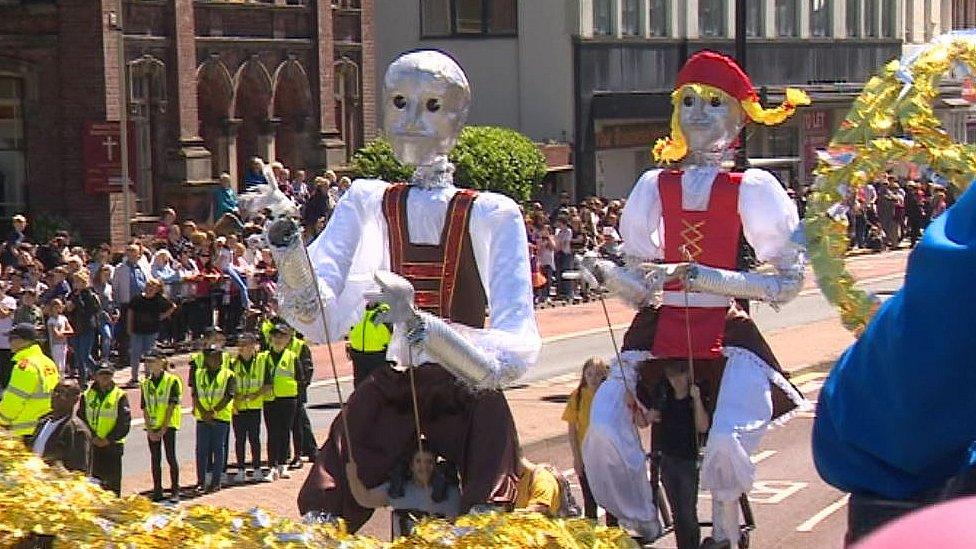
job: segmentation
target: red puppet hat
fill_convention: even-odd
[[[749,76],[745,73],[735,60],[723,54],[714,51],[702,50],[691,56],[677,75],[676,89],[688,84],[704,84],[720,89],[740,101],[753,100],[759,100]]]

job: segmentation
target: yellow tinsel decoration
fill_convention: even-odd
[[[848,245],[846,220],[833,218],[828,213],[832,207],[845,199],[844,191],[853,192],[884,172],[891,161],[908,161],[927,166],[946,177],[960,194],[976,175],[976,147],[953,142],[934,112],[934,103],[939,94],[938,83],[955,62],[976,70],[976,44],[971,39],[958,38],[931,44],[906,68],[897,59],[885,65],[879,75],[870,79],[830,143],[828,150],[841,147],[852,149],[853,160],[842,166],[822,160],[816,171],[820,181],[808,205],[808,214],[805,220],[809,255],[820,288],[827,299],[839,309],[844,326],[858,334],[863,331],[877,307],[876,302],[862,290],[855,287],[853,276],[845,269],[844,258]],[[902,137],[891,136],[897,131]]]
[[[412,536],[388,542],[369,537],[348,534],[343,524],[306,524],[278,517],[257,508],[246,512],[204,505],[175,508],[156,504],[141,496],[118,498],[87,481],[82,475],[47,465],[25,447],[20,439],[0,428],[0,547],[11,547],[41,537],[51,537],[55,547],[78,549],[113,547],[165,549],[182,548],[265,548],[308,547],[341,549],[518,547],[559,548],[628,548],[637,547],[624,530],[595,526],[592,522],[581,519],[550,519],[537,514],[502,513],[461,517],[455,524],[437,520],[423,522]]]

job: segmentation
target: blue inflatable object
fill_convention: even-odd
[[[843,355],[832,370],[820,394],[813,434],[814,461],[821,477],[831,485],[848,492],[907,500],[938,486],[976,462],[976,256],[976,190],[973,185],[945,214],[933,220],[909,258],[904,287],[881,307],[861,337]]]

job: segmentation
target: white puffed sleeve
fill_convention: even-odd
[[[475,258],[488,300],[490,315],[490,328],[477,329],[455,324],[451,325],[489,356],[498,361],[502,378],[510,381],[516,379],[537,362],[542,340],[535,320],[527,237],[523,218],[515,202],[499,194],[483,192],[473,204],[469,228]]]
[[[749,169],[744,172],[739,193],[739,210],[746,239],[756,252],[757,259],[764,262],[773,261],[779,258],[789,246],[792,237],[799,224],[799,219],[795,203],[790,198],[778,180],[768,171],[757,169]]]
[[[624,242],[622,248],[623,254],[645,260],[654,260],[664,258],[661,248],[663,243],[662,208],[658,185],[658,177],[662,170],[656,169],[646,172],[639,178],[629,196],[621,216],[619,233]]]
[[[389,183],[379,180],[356,180],[337,203],[333,214],[324,230],[307,249],[319,282],[320,293],[324,299],[330,337],[333,342],[341,340],[349,330],[362,316],[365,305],[364,294],[375,289],[373,273],[378,270],[388,270],[387,236],[382,218],[382,196]],[[295,327],[305,333],[301,326]]]

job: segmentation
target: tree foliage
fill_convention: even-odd
[[[413,172],[413,169],[403,165],[395,159],[391,145],[386,139],[380,137],[369,142],[354,154],[351,162],[354,176],[358,178],[374,178],[392,182],[408,181]]]
[[[462,132],[458,142],[449,157],[456,167],[455,182],[458,186],[497,192],[508,196],[519,202],[528,201],[546,174],[545,158],[535,145],[525,136],[511,129],[487,126],[468,126]],[[372,141],[353,156],[353,170],[358,177],[372,177],[392,181],[407,181],[412,173],[412,168],[404,166],[395,159],[389,142],[381,137]]]

